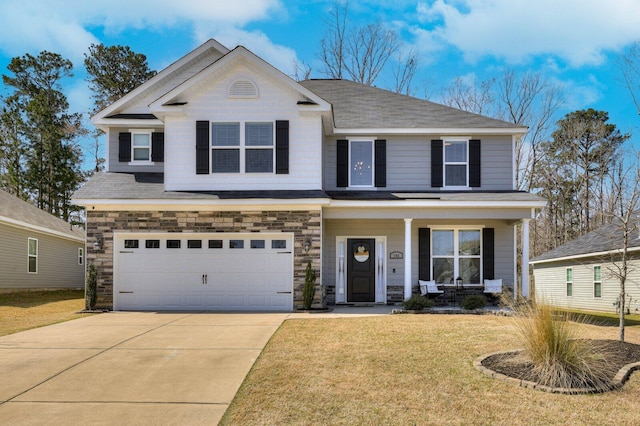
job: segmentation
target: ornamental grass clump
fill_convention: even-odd
[[[544,303],[535,303],[528,305],[521,305],[516,316],[518,328],[524,345],[525,353],[531,364],[531,375],[537,378],[538,383],[553,388],[592,388],[597,391],[608,390],[611,373],[611,369],[607,360],[609,355],[602,345],[598,345],[593,341],[581,338],[576,321],[581,320],[575,314],[554,311],[552,307]]]

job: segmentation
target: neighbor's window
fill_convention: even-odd
[[[78,265],[83,265],[84,263],[84,248],[78,248]]]
[[[33,238],[28,238],[28,273],[38,273],[38,240]]]
[[[468,187],[468,140],[444,140],[444,183],[446,187]]]
[[[365,141],[350,141],[350,186],[359,187],[373,187],[373,168],[374,162],[373,158],[374,152],[373,145],[373,141],[369,140]]]
[[[594,296],[595,298],[599,298],[601,297],[602,285],[601,266],[594,266],[593,270]]]
[[[131,130],[132,144],[132,157],[131,157],[134,162],[151,162],[151,132],[147,131]]]
[[[567,268],[566,271],[566,295],[570,298],[573,294],[573,272],[572,268]]]
[[[481,280],[480,274],[481,264],[481,231],[478,229],[434,229],[432,232],[432,249],[433,277],[437,284],[450,284],[454,283],[457,277],[462,277],[464,284],[480,284]]]
[[[274,169],[274,122],[212,122],[212,173],[273,173]]]

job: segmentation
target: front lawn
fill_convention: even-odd
[[[33,328],[74,319],[86,314],[76,313],[84,308],[84,290],[60,290],[58,291],[40,291],[28,292],[0,293],[0,336],[6,335]]]
[[[456,424],[609,424],[637,424],[638,396],[640,392],[640,373],[634,373],[621,390],[603,394],[575,396],[549,394],[516,386],[489,378],[473,368],[472,361],[481,354],[521,347],[516,338],[512,318],[491,316],[453,315],[393,315],[380,317],[288,320],[275,334],[255,364],[221,422],[228,425],[278,424],[391,424],[395,425]],[[583,326],[588,337],[615,339],[617,335],[616,327]],[[640,327],[627,327],[627,341],[640,344]]]

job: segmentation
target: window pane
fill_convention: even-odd
[[[360,186],[372,186],[373,168],[372,161],[373,153],[371,141],[355,141],[351,143],[351,185]]]
[[[567,282],[571,282],[573,281],[572,276],[572,268],[568,268],[566,271],[566,280]]]
[[[460,258],[459,261],[459,274],[463,279],[464,284],[480,284],[480,258]]]
[[[179,248],[181,247],[181,241],[179,240],[167,240],[166,244],[166,248],[170,249]]]
[[[135,134],[135,133],[132,135],[133,139],[133,146],[136,147],[149,147],[150,145],[150,138],[149,134]]]
[[[433,258],[434,270],[434,279],[437,284],[448,284],[453,283],[453,275],[454,271],[452,259]]]
[[[595,283],[594,286],[594,297],[598,298],[601,297],[601,283]]]
[[[194,249],[198,249],[202,248],[202,241],[200,240],[188,240],[187,248]]]
[[[273,123],[269,122],[270,123],[245,123],[245,146],[273,146]]]
[[[475,255],[480,256],[480,231],[476,230],[472,230],[468,231],[467,230],[463,231],[459,231],[459,255]]]
[[[28,272],[32,273],[36,273],[37,271],[37,258],[35,257],[29,257],[28,260]]]
[[[251,248],[254,249],[264,249],[265,247],[265,240],[251,240],[250,245]]]
[[[454,256],[454,232],[451,230],[434,230],[432,234],[433,242],[433,256]]]
[[[570,297],[571,295],[572,297],[572,283],[567,283],[566,288],[566,295]]]
[[[286,249],[286,240],[272,240],[272,249]]]
[[[467,165],[446,165],[445,170],[445,186],[467,186],[467,178],[466,174],[467,170]]]
[[[134,148],[133,153],[133,159],[137,161],[148,161],[149,159],[149,148]]]
[[[246,157],[245,159],[246,161],[245,167],[247,173],[269,173],[273,172],[273,149],[247,149],[245,153]]]
[[[217,173],[236,173],[240,172],[239,149],[214,149],[212,152],[212,172]]]
[[[467,162],[467,142],[445,142],[445,162]]]
[[[28,242],[28,254],[31,255],[36,256],[37,254],[37,240],[33,239],[29,239]]]
[[[601,281],[601,267],[599,266],[594,266],[594,281]]]
[[[160,241],[158,240],[146,240],[145,243],[145,248],[150,249],[155,249],[160,248]]]
[[[208,243],[208,247],[211,249],[219,249],[223,248],[223,241],[221,240],[209,240]]]
[[[229,243],[229,248],[234,249],[240,249],[244,248],[244,241],[242,240],[230,240]]]
[[[133,248],[139,248],[139,240],[135,239],[128,239],[130,240],[125,240],[124,244],[124,248],[130,249]]]
[[[212,146],[240,146],[240,123],[212,123]]]

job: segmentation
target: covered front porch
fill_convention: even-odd
[[[502,279],[506,290],[525,297],[529,297],[529,279],[527,266],[518,271],[518,264],[529,265],[529,223],[537,206],[491,205],[482,205],[434,206],[433,200],[407,200],[395,203],[371,201],[333,203],[323,209],[323,284],[327,291],[327,304],[392,304],[400,302],[419,292],[419,280],[432,280],[441,287],[450,288],[460,285],[470,290],[481,288],[485,279]],[[518,256],[519,240],[523,248]]]

